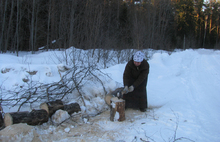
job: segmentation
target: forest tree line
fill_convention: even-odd
[[[118,50],[123,49],[145,49],[149,48],[154,49],[172,50],[178,48],[182,49],[191,48],[195,49],[199,48],[220,49],[220,1],[211,1],[205,4],[204,0],[142,0],[140,4],[130,0],[125,1],[121,0],[0,0],[0,49],[1,53],[8,51],[16,52],[21,51],[38,51],[41,46],[44,50],[53,49],[64,49],[73,46],[80,49],[114,49]]]

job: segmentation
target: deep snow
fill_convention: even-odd
[[[126,120],[122,122],[111,122],[109,119],[109,110],[103,99],[105,94],[101,85],[89,81],[84,84],[84,92],[90,99],[86,101],[86,107],[81,105],[82,111],[87,110],[88,113],[96,113],[97,110],[106,110],[97,116],[86,119],[80,123],[75,123],[71,122],[67,123],[63,126],[57,126],[50,123],[46,123],[41,126],[35,126],[34,128],[42,141],[124,141],[128,142],[135,141],[173,141],[177,140],[184,141],[208,142],[206,141],[216,142],[220,142],[220,115],[219,111],[220,105],[220,51],[202,49],[178,51],[171,53],[160,51],[146,50],[145,53],[148,53],[149,58],[150,70],[147,88],[148,100],[149,108],[147,112],[143,113],[137,110],[130,109],[126,110]],[[95,61],[88,57],[86,51],[71,48],[65,51],[51,51],[34,54],[35,55],[24,53],[18,57],[9,53],[0,55],[0,81],[1,89],[11,89],[20,86],[24,86],[23,78],[27,78],[28,74],[26,71],[37,71],[36,75],[32,76],[32,80],[37,80],[44,83],[56,82],[60,80],[60,76],[57,70],[58,66],[66,65],[64,52],[68,54],[69,50],[74,50],[77,55],[80,53],[80,57],[85,60],[83,64]],[[121,64],[116,63],[116,59],[112,58],[106,65],[108,68],[103,68],[104,61],[100,61],[99,67],[103,73],[107,73],[110,78],[102,78],[105,86],[108,92],[123,86],[122,76],[126,63],[124,60]],[[16,107],[3,106],[4,113],[16,111]],[[64,102],[75,102],[74,92]],[[27,107],[23,107],[22,110],[31,110]],[[0,96],[3,98],[6,96]]]

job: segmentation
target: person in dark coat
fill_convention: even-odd
[[[124,71],[123,76],[124,90],[122,91],[126,92],[123,96],[124,101],[125,99],[125,108],[133,108],[140,109],[140,111],[144,112],[148,106],[147,99],[147,91],[146,89],[149,71],[149,66],[148,62],[144,59],[144,55],[141,51],[137,51],[132,58],[127,64]]]

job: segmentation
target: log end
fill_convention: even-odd
[[[4,115],[4,119],[5,127],[9,126],[13,124],[13,119],[11,115],[9,114],[11,113],[5,113]]]
[[[49,108],[47,104],[48,103],[41,103],[40,105],[40,109],[46,110],[49,115]]]
[[[105,97],[105,101],[107,105],[108,103],[109,107],[111,104],[111,100],[113,96],[111,94],[107,94]]]

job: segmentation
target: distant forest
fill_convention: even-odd
[[[142,1],[122,0],[0,0],[0,49],[1,53],[8,51],[14,52],[23,51],[31,51],[33,53],[41,48],[45,50],[52,49],[65,49],[71,46],[81,49],[113,49],[117,50],[126,49],[147,49],[149,48],[159,50],[159,49],[172,51],[174,48],[183,49],[190,48],[195,49],[199,48],[216,49],[220,49],[220,1],[210,1],[206,3],[202,0],[140,0]]]

